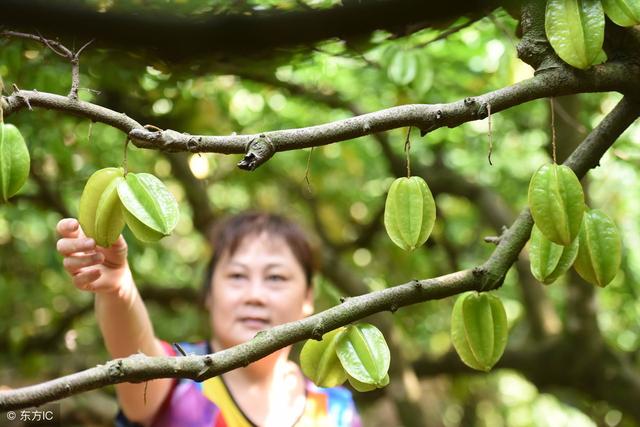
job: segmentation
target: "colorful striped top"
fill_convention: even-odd
[[[238,406],[221,376],[199,382],[187,379],[177,380],[151,425],[155,427],[256,427]],[[304,411],[293,427],[361,427],[361,421],[354,404],[350,391],[343,387],[325,388],[316,387],[310,380],[305,379],[305,394],[306,399]],[[179,343],[180,347],[188,354],[202,355],[212,353],[208,341],[198,343]],[[116,420],[116,427],[134,427],[139,425],[128,420],[120,410]],[[169,355],[176,356],[176,352],[170,344],[163,342],[163,346]]]

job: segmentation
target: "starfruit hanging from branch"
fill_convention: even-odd
[[[577,238],[568,246],[557,245],[546,238],[535,224],[534,224],[531,235],[529,253],[531,269],[532,273],[537,280],[544,284],[550,284],[563,274],[570,269],[578,253],[579,239]]]
[[[600,287],[604,287],[612,281],[618,272],[621,262],[621,239],[615,223],[603,211],[596,209],[590,209],[585,214],[580,233],[578,253],[573,267],[584,280]]]
[[[28,177],[30,169],[30,158],[28,149],[24,139],[18,129],[13,124],[6,124],[0,121],[0,202],[5,202],[22,188]]]
[[[336,348],[337,355],[353,386],[364,391],[371,386],[378,388],[383,387],[389,383],[388,371],[390,364],[390,352],[383,335],[375,326],[365,323],[361,323],[354,325],[349,325],[344,333],[339,336]]]
[[[493,367],[501,357],[506,346],[508,334],[508,324],[505,310],[499,298],[486,292],[480,293],[475,292],[463,295],[457,299],[452,312],[451,323],[451,338],[454,347],[463,362],[468,366],[474,369],[487,372]]]
[[[593,65],[605,61],[605,56],[603,51],[604,31],[605,21],[603,8],[600,0],[548,0],[546,4],[545,19],[545,29],[547,37],[554,50],[561,59],[572,66],[581,69],[585,69]]]
[[[627,27],[638,25],[640,25],[640,0],[602,0],[604,11],[609,18],[616,24],[620,26]]]
[[[539,168],[531,179],[528,192],[529,206],[535,223],[546,238],[555,243],[566,246],[571,244],[578,234],[584,211],[584,194],[580,183],[574,172],[568,166],[553,164],[546,164]]]
[[[118,184],[117,191],[123,206],[124,219],[127,225],[138,239],[144,242],[155,242],[170,234],[175,227],[179,217],[179,208],[176,200],[163,183],[156,176],[146,173],[128,173],[123,181]]]
[[[431,192],[425,181],[421,177],[414,176],[409,178],[404,177],[396,179],[392,184],[387,195],[385,204],[384,223],[387,233],[393,242],[404,250],[410,251],[422,245],[428,238],[434,226],[436,215],[435,203]]]
[[[336,350],[338,339],[344,332],[346,328],[343,327],[324,334],[320,341],[308,340],[304,345],[300,354],[300,363],[302,371],[306,377],[319,387],[333,387],[343,384],[347,379],[347,374],[342,365],[337,355]]]

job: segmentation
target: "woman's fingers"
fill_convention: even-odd
[[[78,237],[80,229],[78,220],[74,218],[63,218],[57,223],[56,230],[60,237]]]
[[[94,269],[88,269],[84,270],[80,270],[72,276],[72,281],[75,287],[81,290],[86,290],[91,291],[95,290],[93,286],[93,282],[100,278],[101,274],[100,270]]]
[[[104,255],[98,252],[91,254],[86,254],[70,256],[66,256],[63,260],[63,265],[66,270],[71,274],[75,274],[79,270],[85,267],[101,264],[104,260]]]
[[[96,244],[94,240],[95,239],[83,237],[81,238],[75,237],[70,238],[62,238],[57,241],[57,249],[59,253],[65,256],[69,256],[75,253],[80,252],[85,252],[92,251],[96,249]]]

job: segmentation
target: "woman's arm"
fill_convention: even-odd
[[[134,283],[127,261],[127,244],[122,236],[109,248],[97,247],[94,240],[86,237],[80,228],[78,221],[72,218],[67,218],[60,221],[56,227],[60,238],[57,243],[57,249],[64,256],[63,265],[72,278],[72,282],[78,289],[96,293],[95,311],[107,350],[113,358],[125,357],[138,352],[151,356],[161,356],[166,355],[159,341],[155,336],[152,325],[145,306]],[[173,379],[160,379],[147,382],[145,395],[145,384],[122,383],[115,386],[121,408],[129,420],[149,425],[169,392],[173,383]]]

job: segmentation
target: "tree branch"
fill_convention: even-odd
[[[429,300],[440,299],[472,290],[489,290],[501,285],[502,279],[515,260],[528,239],[532,224],[530,212],[526,207],[511,227],[504,235],[493,253],[482,266],[445,275],[437,278],[415,281],[376,292],[350,298],[340,305],[299,321],[281,325],[259,333],[250,341],[212,355],[177,357],[150,357],[140,354],[110,361],[103,365],[37,385],[0,393],[0,410],[18,409],[47,402],[84,391],[126,381],[133,382],[165,377],[185,377],[200,381],[249,364],[279,349],[308,338],[320,339],[324,333],[378,312],[394,310],[404,306]],[[599,159],[618,137],[640,115],[640,104],[624,97],[565,162],[580,177],[598,164]]]
[[[146,55],[166,60],[170,63],[205,58],[234,59],[253,54],[262,58],[282,53],[282,48],[311,44],[335,37],[348,40],[360,36],[368,36],[372,31],[382,29],[401,34],[406,34],[428,26],[441,26],[462,16],[488,13],[499,2],[486,0],[455,0],[430,4],[427,8],[422,0],[399,0],[353,1],[329,8],[288,11],[264,10],[266,11],[244,10],[234,13],[182,15],[148,11],[112,8],[104,12],[77,2],[53,2],[45,0],[3,0],[0,24],[14,28],[36,28],[51,37],[69,37],[99,40],[98,47],[119,46],[137,50]]]
[[[455,127],[466,122],[485,118],[487,114],[487,104],[491,104],[491,110],[495,113],[538,98],[584,92],[617,91],[640,97],[640,81],[627,78],[632,74],[640,74],[640,64],[608,63],[585,71],[571,70],[567,68],[555,68],[539,74],[532,78],[484,95],[447,104],[411,104],[386,109],[331,123],[303,128],[268,132],[258,135],[242,135],[220,136],[191,135],[170,130],[151,132],[142,127],[139,123],[125,115],[97,105],[53,94],[31,91],[19,90],[10,96],[0,99],[6,117],[24,107],[39,107],[63,111],[105,123],[117,128],[128,134],[137,147],[167,151],[213,152],[229,154],[236,153],[246,153],[251,144],[261,143],[260,148],[265,150],[263,161],[275,152],[325,145],[401,127],[414,126],[426,133],[444,126]]]

